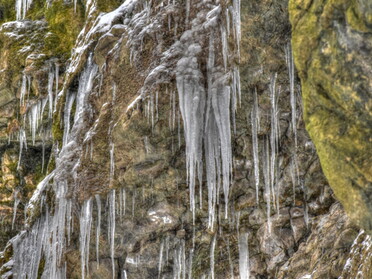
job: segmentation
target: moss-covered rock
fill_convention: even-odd
[[[371,94],[372,90],[371,76],[372,70],[372,6],[370,1],[356,1],[339,0],[327,1],[319,0],[315,1],[293,0],[290,3],[290,17],[293,32],[292,43],[295,61],[301,79],[304,110],[304,117],[307,129],[316,146],[321,162],[323,170],[338,198],[342,203],[350,217],[363,228],[372,231],[372,150],[371,146],[372,120],[371,110],[372,106]]]

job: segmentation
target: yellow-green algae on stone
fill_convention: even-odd
[[[290,20],[292,25],[292,41],[295,63],[301,79],[304,110],[304,119],[310,135],[316,146],[321,162],[323,170],[329,181],[337,197],[341,201],[350,217],[359,225],[372,232],[372,166],[371,162],[372,154],[371,148],[372,114],[371,108],[372,104],[371,94],[372,90],[372,2],[368,0],[312,0],[290,0],[289,5]]]

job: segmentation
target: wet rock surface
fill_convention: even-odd
[[[239,276],[239,259],[243,253],[241,244],[248,238],[250,278],[311,278],[335,278],[347,272],[344,268],[358,231],[335,200],[321,169],[315,149],[304,127],[302,116],[299,78],[290,72],[290,26],[287,13],[287,1],[242,1],[242,34],[240,70],[242,94],[241,103],[237,105],[235,120],[236,131],[232,135],[233,175],[229,196],[228,218],[224,218],[225,205],[223,193],[217,195],[216,224],[208,228],[208,190],[205,177],[200,185],[196,184],[196,209],[194,222],[190,208],[190,193],[186,168],[186,146],[176,90],[175,75],[172,71],[163,71],[157,79],[149,78],[151,71],[163,61],[160,55],[169,46],[175,57],[166,62],[169,69],[174,69],[181,56],[172,46],[190,26],[185,23],[186,8],[185,3],[161,7],[160,1],[152,1],[147,24],[152,27],[146,32],[142,21],[128,26],[127,11],[120,10],[112,21],[108,20],[102,28],[96,27],[98,10],[86,18],[85,28],[78,40],[68,68],[68,62],[61,61],[59,85],[62,90],[53,117],[53,145],[49,173],[57,165],[56,181],[66,176],[67,199],[71,200],[71,234],[63,258],[66,262],[68,278],[82,278],[82,268],[90,278],[208,278],[230,278]],[[66,146],[62,157],[53,162],[56,151],[60,151],[64,138],[69,99],[77,92],[85,72],[95,73],[88,65],[93,61],[98,67],[96,74],[90,78],[91,86],[86,102],[88,109],[82,112],[84,126],[71,131],[73,142]],[[58,208],[51,181],[44,190],[47,201],[35,210],[27,231],[41,219],[48,208]],[[12,269],[12,245],[8,245],[0,257],[0,274],[4,275]],[[211,0],[190,7],[189,16],[201,19]],[[34,84],[48,85],[49,68],[45,68],[43,75],[32,77]],[[204,48],[197,58],[203,64],[207,55],[208,37],[201,36],[201,43]],[[152,88],[132,109],[127,109],[145,86]],[[87,245],[82,245],[82,236],[87,235],[82,220],[90,220],[91,226]],[[71,106],[70,125],[74,125],[74,117],[79,111],[77,103]],[[133,15],[144,9],[139,5],[128,13]],[[6,170],[3,177],[16,177],[18,173],[16,169],[13,175]],[[353,257],[350,268],[355,271],[358,259]],[[19,104],[19,95],[13,94],[14,103]],[[2,159],[5,171],[8,162],[7,157]],[[255,173],[255,166],[259,167],[257,184]],[[224,62],[219,48],[218,61]],[[88,247],[88,252],[81,254],[82,247]],[[5,214],[9,220],[11,212],[9,208]],[[16,180],[8,179],[9,183],[17,184]],[[24,152],[24,158],[34,157]],[[259,120],[254,130],[254,119]],[[20,90],[18,81],[15,92]],[[256,150],[253,141],[258,141]],[[137,35],[141,40],[133,40]]]

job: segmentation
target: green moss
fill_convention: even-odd
[[[363,32],[369,32],[370,30],[367,26],[365,21],[363,20],[361,16],[357,11],[357,10],[354,5],[351,5],[347,11],[346,15],[347,21],[353,29]]]
[[[45,258],[43,257],[40,261],[38,272],[38,274],[37,278],[42,278],[42,275],[44,271],[45,265]]]
[[[120,5],[122,1],[116,0],[97,0],[97,7],[100,11],[105,12],[109,12],[115,9]]]
[[[290,0],[290,15],[292,26],[292,44],[296,66],[301,79],[304,110],[304,118],[307,129],[317,149],[323,170],[329,182],[337,197],[342,203],[349,216],[359,225],[368,230],[372,230],[372,209],[370,196],[372,176],[372,171],[370,163],[371,154],[369,144],[371,131],[370,124],[370,103],[366,94],[370,88],[368,74],[363,65],[369,58],[359,49],[357,42],[352,46],[345,47],[339,38],[344,35],[345,40],[370,40],[371,29],[358,1],[334,0],[324,1]],[[336,32],[334,22],[345,26],[346,33],[341,27]],[[338,32],[345,32],[341,36]]]
[[[44,18],[44,14],[46,9],[47,3],[47,1],[43,0],[33,0],[30,8],[27,12],[27,18],[33,20],[41,20]]]
[[[0,24],[5,23],[3,22],[11,21],[16,19],[15,8],[15,0],[0,0]]]
[[[45,11],[45,18],[49,25],[49,30],[51,33],[46,36],[45,41],[45,51],[47,55],[52,56],[56,56],[68,58],[73,47],[77,37],[83,25],[84,21],[84,13],[82,5],[77,5],[77,9],[75,13],[73,3],[67,4],[62,0],[53,1],[52,5]]]
[[[59,143],[59,145],[61,145],[63,140],[63,127],[61,127],[61,116],[58,112],[54,114],[53,118],[52,131],[53,139]]]

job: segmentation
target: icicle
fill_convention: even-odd
[[[29,123],[30,121],[30,126],[32,137],[32,144],[35,145],[36,129],[37,131],[38,123],[38,109],[37,105],[33,105],[31,108],[29,114],[28,112]]]
[[[22,107],[25,103],[24,99],[25,99],[26,94],[28,94],[28,83],[29,79],[24,73],[22,77],[22,82],[20,96],[20,106]]]
[[[68,202],[66,206],[67,207],[66,211],[66,215],[67,231],[67,244],[69,245],[70,243],[72,227],[73,227],[72,220],[72,203],[70,202]]]
[[[13,196],[14,200],[13,213],[12,226],[12,230],[14,230],[14,227],[17,214],[17,209],[20,202],[20,200],[18,196],[19,192],[19,190],[15,189],[17,190],[14,190]]]
[[[234,267],[231,255],[230,248],[230,243],[228,239],[227,240],[227,249],[229,261],[230,271],[230,278],[233,279],[234,279]]]
[[[161,277],[162,270],[163,264],[163,255],[164,245],[164,241],[161,242],[161,243],[159,255],[158,273],[158,278],[160,279]]]
[[[97,268],[99,265],[99,247],[100,239],[101,221],[101,200],[99,194],[95,195],[95,198],[97,206],[97,216],[96,233],[96,254]]]
[[[57,99],[59,87],[59,64],[57,63],[55,63],[55,94],[54,103],[54,107],[53,111],[57,110],[56,109],[57,103]]]
[[[158,98],[159,93],[157,90],[156,92],[155,102],[156,108],[156,121],[160,120],[159,119],[159,112],[158,101],[159,103]]]
[[[266,203],[267,218],[268,228],[269,234],[271,234],[271,190],[270,185],[271,187],[270,174],[270,158],[269,141],[270,141],[267,137],[265,140],[264,150],[263,161],[263,170],[265,186],[265,193],[264,195]]]
[[[215,277],[214,267],[215,265],[215,251],[216,239],[216,235],[214,235],[211,245],[210,252],[210,269],[211,279],[214,279]]]
[[[154,130],[154,124],[155,126],[154,117],[154,110],[155,112],[154,103],[154,97],[152,93],[150,96],[150,105],[151,117],[151,121],[152,133]]]
[[[63,142],[63,146],[65,146],[69,140],[70,126],[70,120],[72,107],[76,97],[76,94],[73,93],[68,91],[67,94],[67,99],[65,104],[64,113],[64,125]]]
[[[80,246],[81,260],[81,264],[82,278],[84,279],[85,275],[89,273],[89,269],[88,265],[89,261],[89,255],[90,237],[92,218],[92,198],[88,199],[90,200],[85,201],[83,205],[81,210],[80,223]]]
[[[229,51],[228,46],[228,41],[226,31],[226,27],[222,25],[221,26],[221,38],[222,48],[223,60],[225,72],[227,70],[228,56]]]
[[[93,58],[91,54],[88,58],[88,60],[86,68],[81,75],[80,79],[79,80],[79,86],[78,93],[76,97],[76,110],[74,120],[74,124],[81,120],[82,115],[85,110],[86,102],[86,98],[92,89],[93,85],[93,79],[96,75],[98,70],[98,66],[93,63]]]
[[[235,30],[235,34],[237,51],[238,57],[240,61],[240,51],[241,33],[241,0],[233,0],[233,5],[234,13],[233,18]]]
[[[249,257],[248,240],[248,233],[240,233],[239,236],[238,247],[239,245],[239,269],[240,279],[249,279],[250,277]]]
[[[309,217],[308,213],[307,196],[305,187],[304,182],[305,181],[301,180],[301,188],[303,192],[304,208],[304,219],[307,229],[309,226]]]
[[[289,85],[290,91],[291,114],[291,119],[292,131],[295,145],[292,157],[294,158],[291,164],[291,175],[293,187],[293,193],[294,197],[293,199],[295,202],[295,188],[297,184],[298,172],[297,151],[298,147],[297,132],[297,118],[296,97],[294,87],[294,67],[293,56],[291,47],[290,42],[286,48],[286,56],[288,71],[290,86]]]
[[[32,3],[32,0],[16,0],[16,7],[15,5],[16,11],[16,20],[21,20],[25,18],[27,10],[29,9]]]
[[[200,72],[198,63],[195,55],[201,52],[201,47],[197,44],[193,44],[188,47],[187,56],[178,61],[177,66],[177,74],[176,76],[179,99],[179,105],[184,125],[184,130],[186,145],[186,158],[187,174],[190,191],[190,205],[193,216],[193,221],[195,218],[195,181],[197,174],[198,166],[202,164],[201,150],[202,136],[202,125],[204,116],[205,90],[202,81],[202,73]]]
[[[172,102],[172,119],[171,117],[172,121],[172,131],[176,130],[175,129],[176,115],[176,96],[174,91],[172,89],[172,93],[171,94],[173,95]]]
[[[188,272],[188,279],[192,279],[192,270],[193,262],[194,248],[191,248],[189,254]]]
[[[44,173],[45,163],[45,133],[46,133],[44,129],[42,131],[42,168],[41,173]]]
[[[20,253],[14,253],[13,257],[14,263],[12,270],[13,278],[23,279],[30,278],[38,278],[39,263],[41,259],[43,244],[47,237],[48,223],[48,219],[44,217],[38,219],[29,231],[24,231],[22,235],[17,236],[11,240],[14,249]]]
[[[27,143],[26,134],[23,128],[20,128],[19,133],[19,144],[20,142],[19,156],[18,161],[17,170],[20,170],[22,155],[23,148],[25,148],[27,151]]]
[[[173,270],[173,278],[176,279],[186,279],[186,260],[185,245],[185,241],[183,240],[177,245],[179,246],[175,249],[174,250],[174,256],[173,261],[174,259]]]
[[[115,258],[114,260],[115,252],[115,203],[115,189],[114,189],[110,192],[109,197],[109,221],[108,219],[109,225],[109,233],[110,253],[112,267],[112,270],[113,278],[115,278]]]
[[[277,212],[279,213],[279,193],[275,193],[275,185],[277,188],[276,182],[277,168],[276,170],[277,164],[278,138],[279,134],[278,133],[278,114],[277,103],[276,88],[276,84],[277,74],[275,73],[271,80],[270,87],[271,111],[271,126],[270,143],[271,151],[270,174],[271,189],[272,193],[274,202],[275,200]]]
[[[293,204],[295,204],[295,199],[296,195],[295,194],[297,182],[296,177],[296,172],[295,174],[296,170],[295,159],[293,159],[290,164],[290,174],[292,183],[293,199]]]
[[[132,217],[134,220],[135,210],[135,202],[136,192],[133,192],[132,197]]]
[[[111,187],[113,183],[113,182],[115,166],[114,155],[114,148],[115,146],[113,142],[111,142],[110,145],[110,170],[109,183]]]
[[[70,240],[70,235],[73,231],[72,208],[72,202],[68,197],[70,185],[67,184],[67,179],[66,175],[73,178],[77,184],[77,170],[80,165],[79,159],[81,151],[76,143],[82,139],[82,127],[85,127],[87,111],[89,107],[86,97],[92,89],[97,67],[92,62],[90,57],[87,64],[80,77],[75,119],[71,134],[60,152],[56,156],[56,169],[39,184],[27,207],[29,212],[35,206],[40,206],[40,215],[31,230],[23,234],[19,235],[20,243],[13,245],[14,251],[14,255],[20,255],[14,258],[14,265],[12,271],[16,278],[30,278],[38,278],[39,268],[42,253],[45,260],[45,264],[42,271],[41,278],[51,278],[62,279],[66,278],[66,263],[64,260],[64,255],[66,247]],[[28,115],[32,126],[37,127],[37,122],[40,118],[46,102],[42,100],[31,108]],[[44,202],[46,198],[46,193],[50,193],[53,189],[55,196],[54,206],[51,211]],[[26,137],[23,125],[20,131],[20,156],[18,164],[20,165],[23,147],[26,147]],[[82,224],[81,229],[83,233],[87,226],[81,217]],[[27,79],[24,92],[28,92],[27,85],[31,82]],[[35,234],[39,237],[34,239],[33,229],[38,230]],[[49,212],[53,212],[53,216],[49,216]],[[43,228],[43,232],[39,231]]]
[[[52,69],[50,69],[48,79],[48,89],[49,107],[49,112],[48,116],[50,120],[51,119],[53,114],[53,108],[54,104],[53,99],[53,84],[55,77],[54,73],[53,73]]]
[[[259,201],[259,185],[260,181],[259,172],[259,166],[258,145],[258,135],[257,137],[258,131],[258,107],[257,94],[257,90],[255,90],[254,93],[254,101],[253,108],[251,114],[252,134],[253,160],[254,158],[254,172],[256,191],[256,202],[258,205]]]
[[[291,112],[292,130],[294,138],[295,144],[295,149],[297,152],[297,121],[296,100],[296,98],[294,88],[294,69],[293,56],[290,44],[288,44],[286,50],[286,56],[288,71],[290,86],[290,94]]]

